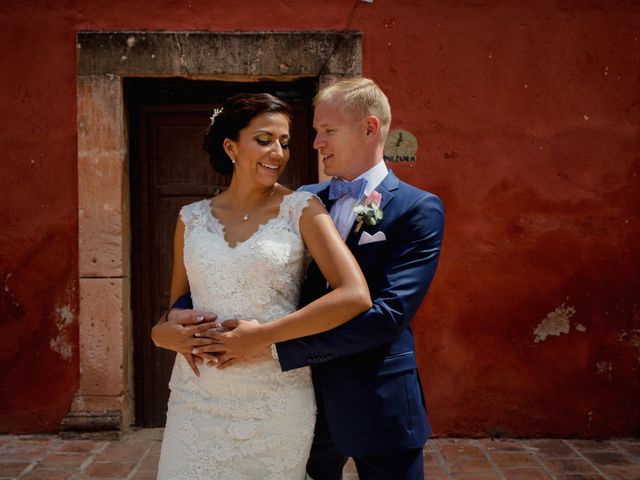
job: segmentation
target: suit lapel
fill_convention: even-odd
[[[382,196],[381,208],[384,210],[391,201],[394,196],[393,192],[398,189],[399,183],[399,179],[394,175],[392,171],[389,171],[388,175],[387,175],[376,189]]]
[[[393,192],[398,189],[399,180],[393,173],[391,170],[377,187],[375,190],[379,192],[382,197],[381,206],[380,206],[383,212],[392,200],[394,195]],[[369,228],[376,229],[376,226],[368,227],[363,225],[359,232],[355,231],[357,224],[357,220],[352,227],[350,232],[346,239],[346,243],[350,250],[353,251],[357,248],[360,237],[365,229]],[[328,188],[327,190],[327,197],[328,195]]]
[[[348,247],[353,252],[357,246],[357,244],[364,228],[364,224],[359,232],[355,232],[357,224],[357,220],[352,227],[350,232],[347,237],[345,242]]]

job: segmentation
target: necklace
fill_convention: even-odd
[[[261,206],[264,206],[264,203],[261,203],[261,204],[257,206],[250,211],[243,211],[243,213],[242,217],[243,221],[248,221],[251,215],[255,213]],[[273,196],[275,189],[275,185],[267,196],[267,199]]]

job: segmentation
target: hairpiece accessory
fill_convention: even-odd
[[[217,116],[223,111],[223,108],[215,108],[211,117],[210,118],[210,125],[213,125]]]

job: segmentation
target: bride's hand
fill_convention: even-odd
[[[171,316],[168,321],[161,321],[152,328],[151,336],[153,341],[156,346],[182,353],[191,353],[192,348],[209,343],[204,339],[195,338],[196,334],[216,326],[215,315],[189,311],[191,313],[186,315],[182,312],[178,312],[182,314],[175,319]]]
[[[216,315],[190,310],[172,310],[167,321],[162,317],[152,329],[151,334],[152,339],[155,345],[159,347],[175,351],[181,354],[186,360],[196,376],[199,376],[199,370],[196,364],[206,362],[208,366],[213,363],[211,358],[207,356],[198,358],[190,353],[193,348],[211,342],[204,339],[195,338],[195,334],[199,332],[216,326]]]
[[[267,360],[266,350],[271,344],[263,337],[261,325],[257,320],[227,320],[221,325],[230,330],[226,332],[201,332],[196,336],[211,338],[218,342],[214,344],[194,349],[191,354],[210,353],[215,353],[218,360],[217,368],[225,368],[237,363],[251,363],[257,360]]]

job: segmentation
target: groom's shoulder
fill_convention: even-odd
[[[324,189],[329,185],[330,181],[325,181],[325,182],[303,185],[302,186],[298,188],[298,191],[310,192],[311,193],[316,194],[323,190]]]
[[[412,185],[401,180],[398,180],[398,184],[397,195],[404,200],[407,205],[415,205],[415,203],[443,209],[443,204],[441,200],[437,195]]]
[[[399,180],[395,193],[393,202],[389,205],[395,205],[391,211],[395,213],[395,217],[406,227],[408,223],[414,225],[419,225],[441,231],[444,224],[445,213],[445,209],[443,204],[439,197],[432,193],[419,188]]]

